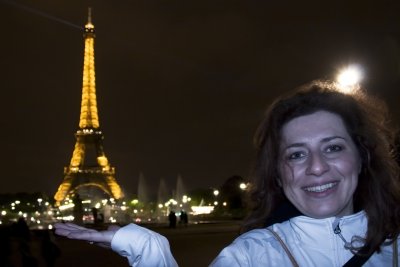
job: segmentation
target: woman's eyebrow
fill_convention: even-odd
[[[288,145],[283,149],[287,149],[295,147],[301,147],[305,146],[305,143],[298,142],[300,143],[293,143],[289,145]]]
[[[331,136],[323,138],[320,142],[321,143],[326,143],[335,139],[340,139],[345,140],[347,139],[341,136],[338,136],[334,135],[336,136]],[[288,145],[285,147],[284,148],[285,150],[291,148],[302,147],[306,145],[306,143],[304,142],[296,142],[298,143],[293,143]]]
[[[335,139],[340,139],[345,140],[347,139],[341,136],[330,136],[332,137],[327,137],[322,139],[321,142],[323,143],[328,142]]]

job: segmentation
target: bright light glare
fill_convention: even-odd
[[[247,188],[247,184],[245,183],[240,183],[239,188],[243,190],[245,190]]]
[[[192,206],[191,208],[193,212],[192,211],[193,215],[205,214],[209,214],[214,210],[214,206]]]
[[[341,71],[337,77],[337,81],[341,90],[346,93],[350,93],[356,89],[358,89],[359,83],[361,80],[363,75],[361,69],[357,66],[352,65],[346,68]]]
[[[72,208],[75,206],[73,203],[72,203],[65,205],[61,205],[59,208],[61,211]]]

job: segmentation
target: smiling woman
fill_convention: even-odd
[[[349,94],[341,93],[337,84],[327,81],[317,81],[306,85],[276,100],[269,108],[256,136],[258,154],[251,196],[253,203],[253,209],[244,225],[243,231],[247,231],[276,223],[288,220],[293,223],[292,216],[302,214],[314,219],[319,223],[336,217],[353,218],[363,213],[369,220],[352,225],[347,233],[349,241],[363,239],[362,243],[352,243],[351,252],[368,255],[383,248],[383,241],[395,241],[400,231],[400,207],[396,204],[400,199],[399,168],[393,154],[395,131],[391,128],[385,103],[361,90]],[[282,209],[289,200],[289,206],[294,205],[292,213],[288,213],[288,209]],[[365,228],[360,232],[353,232],[357,228]],[[331,235],[321,232],[326,238]]]
[[[253,206],[243,226],[243,234],[221,252],[210,265],[214,267],[237,266],[397,266],[399,258],[398,249],[400,226],[400,192],[399,167],[393,157],[393,131],[389,129],[385,104],[361,91],[351,94],[340,93],[335,83],[318,81],[307,85],[272,103],[256,135],[258,153],[253,181],[250,186]],[[73,225],[57,224],[56,233],[69,237],[107,245],[121,255],[127,257],[131,266],[177,266],[165,238],[151,231],[133,224],[114,230],[99,232]]]

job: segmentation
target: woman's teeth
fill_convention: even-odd
[[[333,187],[338,183],[336,182],[332,182],[334,183],[330,183],[322,185],[315,186],[309,187],[305,187],[304,190],[310,192],[319,192],[317,193],[325,191]]]

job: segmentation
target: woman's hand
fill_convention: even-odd
[[[107,230],[99,231],[92,229],[87,228],[70,223],[57,223],[53,226],[55,226],[55,232],[57,235],[64,236],[71,239],[83,240],[88,242],[92,244],[95,243],[102,247],[111,248],[111,241],[116,231],[121,227],[114,225],[109,226]]]

